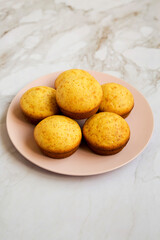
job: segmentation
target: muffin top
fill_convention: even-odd
[[[20,105],[23,112],[28,116],[34,119],[40,119],[40,120],[46,117],[59,113],[59,109],[57,104],[56,101],[56,90],[52,88],[44,86],[37,86],[39,87],[34,87],[30,89],[24,93],[20,100]]]
[[[71,80],[69,81],[71,81],[76,78],[82,78],[83,76],[87,77],[87,75],[90,79],[91,76],[87,71],[79,69],[69,69],[71,70],[67,70],[63,72],[59,75],[55,81],[55,88],[57,88],[64,80],[69,79]]]
[[[54,115],[43,120],[35,127],[34,132],[34,136],[37,143],[42,149],[48,151],[56,153],[62,153],[70,151],[78,146],[81,141],[82,135],[80,127],[77,122],[65,116],[58,115]]]
[[[102,148],[106,149],[111,150],[119,148],[125,144],[126,144],[130,136],[130,130],[128,125],[126,121],[120,116],[114,113],[108,112],[102,112],[94,115],[86,121],[83,127],[83,133],[86,140],[96,148]]]
[[[99,110],[103,112],[113,112],[118,114],[122,116],[130,112],[134,105],[134,99],[132,94],[128,89],[121,85],[116,83],[107,83],[102,85],[103,96],[102,99]]]
[[[102,90],[101,86],[95,78],[91,75],[85,71],[76,69],[78,70],[68,70],[66,74],[67,74],[67,77],[58,86],[56,93],[56,98],[57,102],[60,107],[61,108],[67,111],[78,113],[82,113],[90,111],[95,108],[99,105],[102,99]]]

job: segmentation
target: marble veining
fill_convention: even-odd
[[[121,0],[117,1],[101,0],[86,1],[82,0],[35,0],[31,1],[5,0],[0,5],[0,121],[0,202],[0,239],[6,240],[49,239],[59,240],[63,239],[94,240],[125,240],[160,240],[160,152],[159,148],[160,142],[159,106],[160,98],[160,0]],[[78,178],[57,175],[38,168],[27,161],[18,153],[10,141],[6,131],[6,115],[8,107],[12,99],[21,88],[31,81],[41,76],[55,71],[64,70],[70,68],[79,68],[108,73],[123,79],[134,86],[146,97],[153,111],[155,124],[152,138],[145,151],[129,164],[115,171],[98,176]]]

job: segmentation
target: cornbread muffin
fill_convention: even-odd
[[[56,92],[56,97],[57,103],[60,108],[60,109],[65,115],[70,117],[74,119],[82,119],[87,118],[91,116],[98,111],[98,109],[102,99],[102,89],[100,84],[95,79],[95,78],[85,71],[80,70],[68,70],[67,74],[67,78],[62,81],[58,86]],[[75,74],[73,74],[73,71],[74,71]]]
[[[134,105],[134,99],[132,94],[128,89],[121,85],[116,83],[107,83],[102,85],[103,95],[99,110],[99,111],[104,112],[112,112],[116,113],[121,116],[125,118],[130,112],[132,109]]]
[[[83,127],[83,135],[89,147],[96,153],[97,153],[101,155],[109,155],[117,153],[123,149],[123,148],[127,143],[130,137],[130,130],[128,125],[126,121],[120,116],[114,113],[108,112],[102,112],[94,115],[86,121]]]
[[[55,81],[55,89],[57,89],[57,88],[64,80],[69,79],[71,81],[72,81],[76,78],[79,79],[77,78],[82,78],[84,76],[88,76],[90,78],[91,75],[88,72],[84,70],[78,69],[69,69],[71,70],[67,70],[63,72],[59,75]]]
[[[79,146],[82,136],[81,130],[77,122],[67,117],[58,115],[54,115],[43,120],[35,127],[34,132],[34,136],[35,140],[40,148],[44,154],[50,157],[57,158],[64,158],[69,156],[75,152]]]
[[[59,113],[59,109],[57,104],[56,101],[56,90],[52,88],[44,86],[37,86],[39,87],[34,87],[30,89],[24,93],[20,100],[20,106],[24,114],[27,118],[29,120],[33,123],[36,123],[49,116],[51,116]]]

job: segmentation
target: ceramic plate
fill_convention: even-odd
[[[34,140],[33,134],[34,126],[25,120],[19,105],[19,101],[23,93],[30,88],[36,86],[45,86],[54,87],[54,81],[60,72],[53,73],[33,81],[23,88],[13,99],[9,107],[7,115],[7,128],[10,139],[16,148],[26,159],[40,167],[50,171],[62,174],[77,176],[82,176],[93,175],[108,172],[118,168],[128,163],[136,157],[143,151],[151,136],[153,129],[153,117],[151,109],[148,103],[141,93],[140,93],[133,87],[124,81],[115,77],[102,73],[90,71],[91,74],[102,84],[110,82],[115,82],[121,84],[129,89],[133,94],[135,103],[134,108],[126,119],[130,127],[131,132],[131,136],[129,141],[125,148],[120,152],[114,155],[108,156],[101,156],[94,153],[82,142],[81,146],[74,154],[67,158],[58,160],[47,157],[43,155]],[[79,123],[82,127],[84,120],[80,120]]]

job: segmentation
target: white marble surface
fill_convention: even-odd
[[[160,115],[159,111],[160,99],[160,0],[143,0],[139,1],[125,0],[95,0],[91,1],[79,0],[37,0],[29,1],[8,0],[0,2],[0,109],[1,113],[0,126],[1,130],[0,157],[0,240],[45,240],[76,240],[136,240],[160,240],[160,152],[159,148],[160,142]],[[69,68],[78,68],[106,72],[124,79],[135,87],[146,97],[154,113],[155,127],[152,139],[143,153],[128,165],[109,173],[91,177],[69,177],[50,173],[31,164],[18,153],[10,141],[6,131],[6,114],[9,104],[16,93],[24,86],[32,80],[48,73]]]

